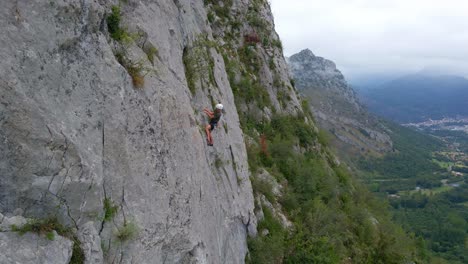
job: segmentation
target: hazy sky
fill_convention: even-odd
[[[468,0],[270,0],[275,19],[276,29],[283,42],[285,55],[289,56],[305,48],[309,48],[317,55],[333,60],[348,78],[362,74],[413,72],[426,68],[444,69],[468,77]]]

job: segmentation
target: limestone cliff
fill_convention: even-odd
[[[256,222],[246,149],[238,115],[248,111],[257,113],[257,121],[270,118],[272,112],[295,114],[301,107],[294,89],[289,84],[289,75],[267,1],[135,0],[120,1],[94,0],[58,0],[48,1],[6,0],[0,12],[0,148],[0,223],[19,218],[24,219],[13,223],[24,226],[27,218],[31,220],[56,218],[68,231],[48,243],[43,234],[19,237],[8,223],[0,232],[0,247],[6,250],[19,246],[32,247],[38,240],[42,249],[27,258],[32,263],[64,263],[82,253],[86,263],[243,263],[247,250],[247,233],[256,234]],[[201,110],[218,102],[224,103],[225,111],[222,120],[214,133],[215,147],[206,146],[204,124],[208,121]],[[64,252],[70,253],[73,242],[73,255],[43,256],[54,243],[60,243]],[[11,254],[0,261],[22,261],[23,256]]]
[[[306,96],[312,108],[314,115],[321,126],[332,133],[336,137],[335,144],[338,149],[345,150],[346,155],[352,153],[378,155],[392,150],[392,143],[383,126],[379,123],[378,119],[370,114],[362,106],[358,100],[355,92],[347,83],[343,75],[332,61],[314,55],[310,50],[307,49],[291,56],[288,61],[297,89]]]

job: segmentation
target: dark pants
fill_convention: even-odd
[[[210,130],[213,131],[217,125],[217,122],[210,122]]]

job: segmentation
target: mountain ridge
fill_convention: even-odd
[[[337,148],[341,150],[352,148],[348,153],[357,152],[363,154],[367,152],[372,152],[379,155],[392,150],[392,144],[390,139],[386,133],[384,127],[379,127],[379,121],[368,113],[358,100],[356,92],[347,83],[344,76],[336,67],[335,63],[322,57],[315,56],[308,48],[302,51],[289,57],[288,62],[298,90],[308,98],[315,116],[317,117],[320,125],[329,131],[337,138],[336,143]]]

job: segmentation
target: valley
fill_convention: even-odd
[[[468,259],[468,251],[466,247],[468,224],[468,134],[463,129],[466,125],[466,119],[460,118],[448,118],[440,120],[433,120],[417,123],[412,123],[401,126],[390,122],[386,123],[396,151],[381,158],[363,158],[358,162],[361,172],[362,179],[371,190],[388,201],[392,209],[393,219],[404,227],[406,231],[412,233],[424,243],[434,263],[466,263]]]
[[[459,131],[455,132],[448,130],[415,130],[393,124],[391,136],[398,151],[379,159],[373,158],[360,160],[361,175],[365,175],[364,180],[370,189],[388,201],[392,209],[393,219],[404,227],[406,231],[412,233],[421,239],[435,263],[465,263],[468,259],[468,251],[465,245],[467,237],[468,201],[468,179],[467,160],[468,134]]]
[[[322,132],[327,135],[336,154],[345,163],[349,164],[355,178],[380,198],[383,208],[389,207],[393,220],[402,227],[405,233],[414,238],[424,263],[468,263],[468,251],[466,247],[468,224],[468,146],[468,120],[463,113],[466,95],[465,91],[468,81],[453,76],[431,77],[416,75],[403,77],[384,85],[379,89],[363,91],[360,95],[355,92],[333,62],[315,55],[309,50],[304,50],[288,58],[289,65],[294,78],[296,87],[306,98]],[[367,107],[362,104],[358,97],[364,98],[363,102]]]

